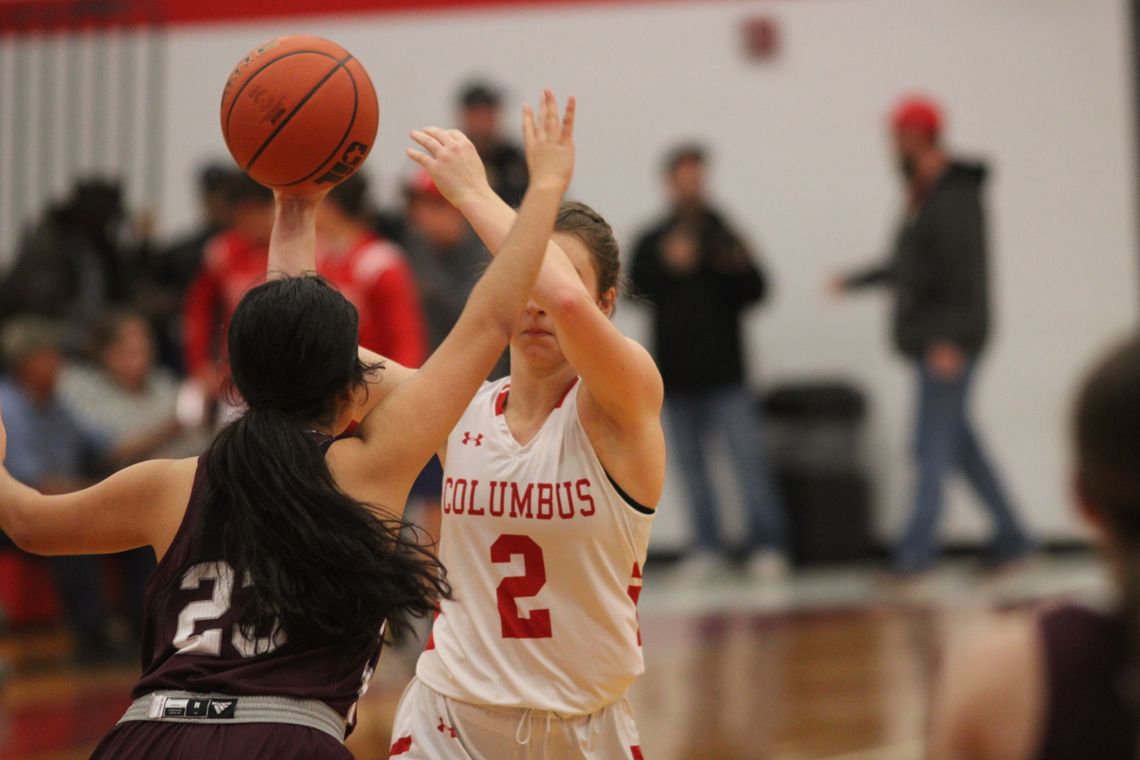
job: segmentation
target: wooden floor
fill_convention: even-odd
[[[805,575],[780,588],[763,588],[730,574],[710,587],[692,588],[671,579],[667,570],[649,573],[641,606],[647,672],[631,690],[645,757],[654,760],[858,758],[885,760],[920,757],[930,691],[945,646],[997,606],[1013,608],[1002,614],[1024,614],[1041,599],[1089,592],[1103,581],[1089,560],[1045,563],[1004,591],[983,586],[968,569],[951,568],[919,590],[887,588],[871,573],[859,570]],[[0,655],[13,667],[0,700],[0,759],[57,760],[84,758],[123,711],[134,674],[129,668],[77,671],[53,663],[68,647],[65,633],[54,631],[17,632],[0,638]],[[415,650],[387,650],[374,683],[361,706],[359,728],[348,744],[358,760],[387,758],[393,710],[414,663]]]

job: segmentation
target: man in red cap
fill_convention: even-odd
[[[918,407],[915,439],[918,476],[913,508],[894,555],[894,570],[901,575],[912,575],[930,569],[937,559],[937,526],[945,477],[958,470],[965,476],[993,518],[995,532],[989,555],[990,564],[997,567],[1024,556],[1032,544],[1020,526],[1001,480],[976,434],[968,412],[969,390],[989,332],[989,303],[985,217],[980,193],[987,173],[985,165],[954,160],[942,144],[943,120],[939,107],[929,99],[914,97],[903,100],[891,114],[890,126],[899,167],[905,184],[906,200],[892,255],[885,263],[834,279],[835,292],[847,292],[871,286],[887,286],[895,296],[893,331],[896,348],[915,365],[918,382]]]

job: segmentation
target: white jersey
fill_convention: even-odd
[[[430,688],[453,699],[478,704],[546,710],[563,715],[590,714],[619,699],[644,668],[636,610],[653,513],[624,496],[605,472],[579,419],[577,380],[534,438],[521,446],[510,432],[504,416],[510,378],[484,384],[448,439],[444,475],[440,555],[454,589],[455,600],[443,602],[427,647],[418,662],[417,675]]]

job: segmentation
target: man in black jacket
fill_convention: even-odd
[[[906,183],[907,203],[888,263],[836,279],[832,287],[839,293],[876,285],[888,286],[894,297],[893,335],[896,348],[916,366],[919,393],[915,440],[919,473],[913,509],[894,556],[895,571],[906,576],[929,569],[937,558],[936,533],[945,476],[959,468],[991,514],[996,528],[989,559],[996,566],[1021,557],[1029,550],[1030,542],[1019,524],[1005,490],[968,417],[968,399],[974,373],[989,334],[989,296],[987,279],[985,218],[980,195],[986,175],[986,166],[953,160],[940,144],[941,116],[935,103],[917,98],[903,101],[893,113],[892,124],[899,165]]]
[[[487,172],[488,181],[494,191],[510,205],[515,208],[520,204],[528,184],[528,169],[522,149],[505,139],[500,129],[501,95],[495,87],[485,82],[470,82],[460,91],[458,100],[460,128],[469,138],[476,148]]]
[[[724,549],[717,518],[717,507],[704,456],[705,439],[712,431],[725,434],[749,517],[749,570],[762,577],[778,576],[785,571],[785,535],[782,512],[760,442],[760,423],[753,394],[746,388],[742,336],[741,312],[764,299],[767,282],[743,242],[704,198],[704,152],[699,146],[682,146],[671,153],[665,166],[673,207],[666,217],[643,234],[635,249],[632,277],[635,294],[652,303],[655,354],[664,382],[671,448],[677,455],[687,488],[696,531],[696,549],[686,561],[692,575],[704,577],[720,562]]]

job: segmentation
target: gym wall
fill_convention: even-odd
[[[945,104],[951,146],[990,162],[989,206],[996,333],[976,387],[975,417],[1032,528],[1044,539],[1068,539],[1081,535],[1069,505],[1066,427],[1070,394],[1079,372],[1098,349],[1136,322],[1137,245],[1134,125],[1126,0],[800,0],[467,4],[453,0],[438,12],[369,12],[168,26],[155,56],[156,85],[140,70],[128,86],[144,109],[152,92],[161,109],[137,123],[130,143],[108,152],[89,133],[79,139],[72,170],[110,169],[118,157],[143,148],[150,123],[155,154],[130,169],[132,202],[153,207],[163,234],[185,229],[196,217],[192,180],[200,161],[225,156],[216,109],[228,70],[245,51],[275,35],[304,32],[331,37],[357,55],[369,69],[381,98],[381,136],[367,168],[385,204],[399,201],[393,186],[410,167],[402,152],[412,127],[453,123],[452,99],[459,84],[476,75],[500,83],[509,95],[508,126],[515,131],[517,106],[545,85],[579,96],[579,161],[571,194],[601,209],[627,244],[661,208],[659,165],[663,150],[679,139],[703,140],[711,150],[716,199],[756,246],[775,285],[771,302],[750,318],[750,362],[757,385],[821,376],[851,378],[868,393],[872,404],[867,439],[870,467],[876,481],[877,529],[884,537],[896,532],[908,508],[912,377],[888,347],[888,302],[872,295],[837,304],[822,288],[831,273],[884,255],[902,202],[885,132],[885,113],[904,92],[926,92]],[[957,483],[943,524],[948,539],[970,542],[984,540],[989,523]],[[673,472],[655,532],[655,549],[682,548],[689,539],[684,504]],[[14,64],[39,37],[0,36],[0,107],[12,114]],[[148,61],[148,38],[127,32],[108,43],[110,61]],[[746,55],[745,27],[758,20],[777,32],[777,46],[768,58]],[[0,165],[12,167],[16,127],[10,115],[0,122]],[[621,325],[644,338],[646,319],[638,307],[626,303],[618,313]],[[61,158],[43,183],[46,192],[61,192],[68,184]],[[0,203],[5,257],[14,223],[11,197]],[[91,95],[76,106],[58,92],[59,109],[91,114]],[[68,47],[92,42],[53,42],[60,67],[66,67]],[[51,153],[37,148],[34,127],[23,144],[28,155]],[[735,492],[723,465],[719,480],[731,502]],[[97,48],[82,48],[81,61],[94,61]]]

